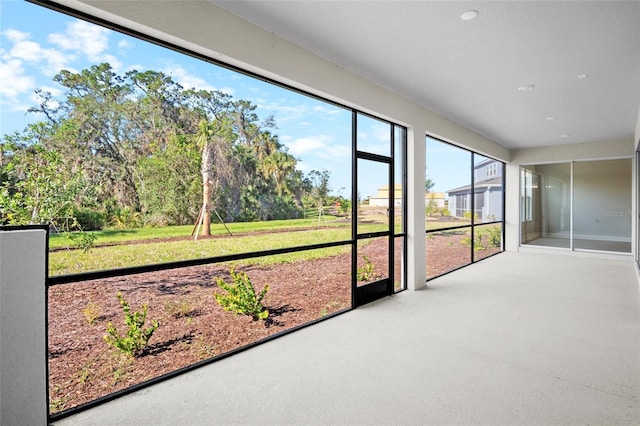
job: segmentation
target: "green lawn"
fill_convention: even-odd
[[[234,223],[226,224],[233,236],[229,236],[227,229],[221,224],[212,224],[211,233],[219,238],[205,238],[194,240],[190,237],[194,227],[192,225],[118,230],[114,229],[92,232],[96,237],[95,246],[87,252],[79,249],[69,235],[51,234],[50,239],[49,274],[53,276],[177,261],[245,253],[347,240],[351,240],[351,221],[327,215],[319,222],[317,217],[301,219]],[[301,259],[319,258],[348,251],[350,247],[346,246],[269,257],[251,261],[263,263],[276,263]],[[358,225],[359,233],[383,231],[389,226],[377,221],[372,217],[366,217],[366,222]],[[168,241],[161,240],[182,236],[182,240]]]
[[[426,224],[426,229],[429,230],[439,229],[458,226],[462,226],[466,225],[470,226],[471,224],[470,220],[466,220],[462,219],[453,221],[434,221],[427,219]]]
[[[49,262],[49,272],[51,276],[125,267],[235,254],[337,241],[348,240],[352,235],[349,227],[334,226],[287,232],[276,232],[194,240],[190,239],[186,240],[162,242],[150,242],[131,244],[123,244],[124,239],[120,239],[120,244],[95,247],[86,253],[81,250],[58,250],[50,253]],[[344,252],[345,248],[333,248],[322,251],[314,250],[313,254],[307,253],[295,253],[279,256],[271,256],[267,259],[262,259],[261,262],[274,263],[288,260],[303,259],[309,256],[316,258]],[[152,234],[128,234],[124,235],[136,235],[138,240],[153,239]],[[281,225],[280,229],[291,227]],[[171,233],[161,233],[165,237]]]
[[[112,229],[90,232],[97,236],[96,245],[111,244],[117,244],[134,241],[180,237],[190,236],[194,228],[193,224],[182,226],[152,227],[129,229]],[[261,232],[281,229],[308,228],[318,227],[318,218],[308,218],[300,219],[231,223],[226,225],[233,234],[239,234],[253,232]],[[75,248],[74,242],[68,237],[64,235],[50,234],[49,245],[51,249],[62,248]],[[348,222],[340,220],[334,216],[326,216],[321,222],[321,226],[349,226]],[[211,229],[212,235],[229,235],[223,224],[212,224]]]

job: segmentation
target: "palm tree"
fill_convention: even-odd
[[[211,233],[210,227],[211,221],[210,213],[211,207],[213,178],[213,166],[215,154],[215,147],[212,139],[215,131],[213,123],[203,119],[198,123],[198,131],[195,137],[195,141],[201,152],[201,170],[203,189],[202,205],[198,219],[198,225],[202,226],[201,235],[209,236]]]

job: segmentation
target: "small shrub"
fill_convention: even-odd
[[[111,225],[117,229],[124,229],[137,228],[142,225],[142,217],[140,213],[128,207],[123,208],[116,208],[111,218]]]
[[[492,226],[491,228],[488,228],[489,236],[489,243],[491,247],[500,247],[502,238],[502,231],[500,227],[496,226]]]
[[[88,231],[96,230],[100,230],[104,228],[107,222],[105,214],[103,211],[96,210],[90,209],[78,209],[73,211],[73,217],[75,220],[77,229]]]
[[[363,260],[364,258],[365,265],[357,268],[357,280],[363,282],[371,280],[374,276],[374,265],[367,256],[363,255]]]
[[[319,315],[319,317],[323,317],[326,316],[335,311],[342,308],[344,306],[339,302],[335,301],[331,301],[324,306]]]
[[[83,250],[84,253],[88,253],[95,245],[95,241],[97,240],[97,236],[93,233],[83,232],[75,233],[70,236],[71,240],[75,243],[76,247]]]
[[[104,336],[104,340],[110,345],[118,349],[129,356],[135,357],[139,355],[146,346],[149,340],[159,325],[158,321],[152,321],[152,325],[147,328],[143,328],[146,320],[148,306],[144,304],[141,312],[131,312],[128,304],[121,293],[117,293],[117,297],[123,309],[125,323],[127,327],[127,331],[126,335],[122,336],[110,321],[107,325],[107,335]]]
[[[198,340],[196,342],[197,351],[199,359],[206,359],[211,357],[216,354],[216,349],[215,345],[210,344],[204,341],[203,336],[199,336]]]
[[[218,303],[225,311],[237,314],[249,315],[256,319],[260,319],[264,320],[268,318],[269,312],[261,303],[269,288],[266,284],[258,296],[247,274],[243,272],[237,272],[232,268],[230,273],[233,280],[233,284],[229,284],[220,278],[215,278],[217,286],[221,288],[227,293],[214,293],[214,297]]]
[[[175,318],[187,317],[190,316],[192,310],[191,305],[188,300],[180,300],[178,301],[167,301],[164,306],[166,312],[171,316]]]
[[[476,235],[473,241],[474,251],[479,251],[484,250],[487,248],[484,243],[482,239],[482,238],[484,234],[479,230],[477,230]],[[471,241],[472,243],[471,237],[465,237],[460,240],[460,244],[467,246],[467,247],[471,247]]]
[[[99,305],[93,302],[89,302],[83,309],[82,312],[89,325],[95,325],[97,320],[101,314],[101,310]]]
[[[471,219],[472,215],[471,211],[466,211],[463,213],[463,217],[467,219]],[[479,217],[477,212],[475,212],[474,211],[473,216],[474,221],[478,221]]]

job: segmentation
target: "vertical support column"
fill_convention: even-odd
[[[506,239],[505,244],[505,251],[517,252],[519,250],[520,238],[520,165],[512,163],[507,163],[505,168],[506,173],[505,182],[505,235]]]
[[[407,169],[408,183],[407,210],[408,266],[407,289],[416,290],[426,286],[426,254],[425,195],[426,163],[426,130],[414,128],[408,129],[407,142]]]
[[[44,229],[13,229],[0,231],[0,424],[4,426],[17,425],[47,425],[46,328],[46,287],[45,289],[47,233]]]

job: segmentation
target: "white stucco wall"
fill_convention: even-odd
[[[45,230],[22,230],[0,231],[0,343],[0,424],[4,426],[19,425],[45,425],[47,421],[47,386],[46,365],[47,361],[46,342],[46,291],[45,287],[47,234]]]

